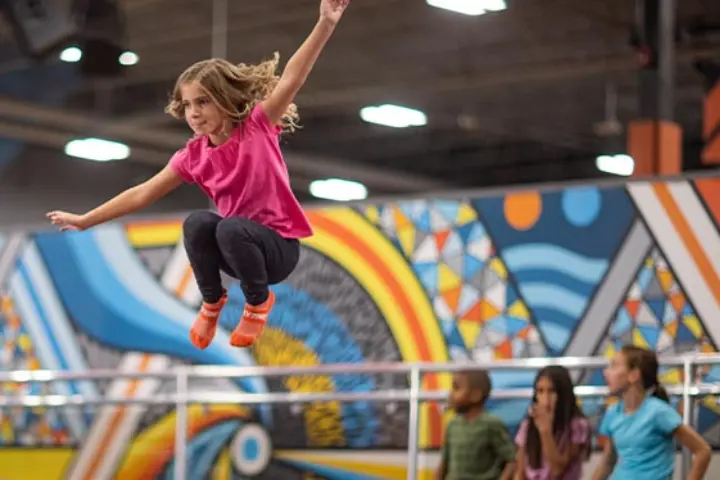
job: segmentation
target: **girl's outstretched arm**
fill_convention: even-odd
[[[711,449],[708,443],[692,428],[686,425],[682,425],[674,431],[674,436],[680,443],[691,451],[692,455],[692,464],[691,469],[688,475],[688,480],[699,480],[703,479],[708,468],[711,458]]]
[[[277,85],[271,94],[262,103],[262,107],[272,124],[279,124],[300,89],[304,84],[325,45],[329,39],[349,2],[349,0],[321,0],[320,17],[313,30],[302,45],[289,60]]]
[[[598,464],[592,478],[595,480],[605,480],[610,477],[617,461],[617,454],[612,442],[609,438],[604,447],[601,460]]]
[[[182,178],[171,169],[169,165],[152,178],[143,183],[124,191],[112,199],[93,210],[82,215],[78,215],[61,211],[52,211],[46,215],[54,225],[58,226],[61,231],[73,230],[80,231],[129,214],[146,207],[163,197],[183,183]]]

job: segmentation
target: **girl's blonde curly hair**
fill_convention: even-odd
[[[200,61],[187,68],[177,79],[170,101],[165,110],[169,114],[178,119],[183,119],[185,115],[182,96],[180,90],[182,85],[192,82],[198,82],[207,94],[223,113],[227,115],[234,123],[239,123],[245,119],[256,105],[263,101],[273,90],[277,84],[279,77],[276,73],[279,61],[279,54],[275,52],[272,59],[260,63],[256,65],[234,64],[226,60],[217,58]],[[280,123],[282,130],[292,132],[298,127],[298,116],[296,104],[291,104],[285,113]]]

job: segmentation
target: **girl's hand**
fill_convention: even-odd
[[[529,415],[533,420],[536,426],[540,432],[552,432],[554,419],[554,411],[550,406],[542,407],[536,404],[529,409]]]
[[[350,0],[321,0],[320,11],[320,17],[330,22],[334,25],[338,23],[348,5]]]
[[[47,218],[49,218],[52,224],[59,226],[59,231],[81,231],[87,228],[82,216],[62,211],[53,211],[46,214]]]

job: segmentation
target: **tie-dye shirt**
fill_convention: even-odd
[[[551,468],[547,460],[543,458],[543,464],[541,468],[537,469],[532,468],[526,458],[525,465],[525,476],[526,480],[580,480],[582,476],[582,465],[584,461],[583,456],[578,456],[573,461],[566,469],[564,473],[558,477],[552,477]],[[570,433],[567,432],[556,440],[562,450],[571,444],[580,445],[585,445],[589,440],[591,433],[590,425],[587,419],[583,418],[576,418],[571,423]],[[516,444],[520,447],[524,446],[527,439],[528,422],[526,419],[521,425],[515,439]]]

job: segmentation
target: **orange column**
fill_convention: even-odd
[[[720,164],[720,81],[719,79],[710,90],[705,99],[704,104],[704,124],[703,133],[705,145],[702,155],[702,160],[705,165],[716,165]]]
[[[679,174],[682,169],[682,129],[677,123],[668,121],[639,119],[629,122],[627,148],[628,153],[635,161],[634,177],[657,175],[672,175]]]
[[[627,153],[636,161],[633,176],[676,175],[682,171],[682,129],[674,120],[676,23],[677,5],[674,0],[637,0],[636,5],[636,19],[634,32],[637,36],[637,46],[640,60],[638,102],[638,117],[628,125]]]

